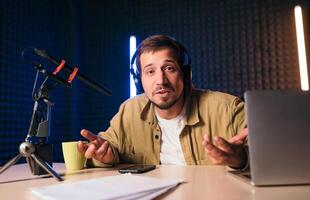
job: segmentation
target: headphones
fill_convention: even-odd
[[[191,65],[191,58],[187,51],[180,43],[173,39],[173,43],[174,42],[176,46],[177,44],[176,48],[179,48],[181,52],[181,55],[183,63],[181,67],[181,70],[183,74],[183,79],[185,87],[190,85],[191,83],[192,78]],[[135,51],[135,52],[132,57],[130,63],[130,73],[132,74],[135,85],[136,86],[137,94],[140,94],[144,92],[144,91],[141,79],[140,66],[139,62],[137,59],[139,53],[140,47]],[[136,70],[134,69],[134,65],[136,62]],[[170,47],[168,46],[167,46],[168,48]]]

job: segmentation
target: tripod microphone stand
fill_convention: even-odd
[[[59,84],[63,85],[70,88],[72,80],[68,82],[57,76],[53,73],[48,72],[41,64],[36,64],[37,76],[34,85],[34,91],[36,86],[37,78],[40,71],[45,77],[43,82],[37,92],[33,93],[33,98],[35,102],[33,110],[32,117],[28,133],[25,141],[20,144],[19,149],[19,154],[6,163],[0,170],[0,174],[1,174],[14,164],[18,162],[20,158],[25,157],[28,164],[33,175],[42,175],[47,173],[51,175],[59,181],[63,181],[63,179],[52,167],[52,144],[48,144],[49,131],[50,123],[51,107],[53,104],[49,99],[49,94],[52,89]]]
[[[32,47],[27,47],[22,52],[23,58],[26,53],[33,52],[38,56],[58,65],[54,72],[52,73],[48,71],[40,64],[33,62],[37,71],[37,73],[33,89],[33,98],[35,102],[30,125],[25,141],[20,144],[19,149],[19,154],[6,163],[0,170],[0,174],[1,174],[14,164],[17,163],[20,158],[25,157],[28,164],[33,175],[37,175],[50,174],[59,181],[63,181],[62,177],[52,168],[53,152],[52,144],[48,143],[51,109],[52,103],[49,98],[50,92],[53,89],[58,85],[60,85],[71,88],[71,83],[75,77],[93,89],[104,95],[108,96],[112,95],[112,91],[105,87],[100,85],[99,84],[78,72],[78,68],[73,68],[66,64],[64,60],[59,61],[43,50]],[[67,81],[55,75],[63,69],[65,69],[70,74]],[[35,92],[38,75],[39,73],[43,74],[45,78],[38,90]]]

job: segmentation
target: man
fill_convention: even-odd
[[[91,158],[96,166],[104,164],[116,164],[120,162],[131,163],[163,164],[196,165],[220,164],[242,169],[247,163],[247,158],[244,146],[247,134],[244,113],[244,104],[240,99],[230,95],[218,92],[198,90],[192,86],[191,77],[190,58],[185,49],[179,42],[167,36],[161,35],[155,35],[147,38],[141,43],[133,59],[137,65],[137,72],[132,71],[138,87],[142,88],[143,94],[128,100],[121,105],[118,112],[110,122],[110,127],[104,132],[99,133],[98,137],[87,130],[83,129],[80,134],[90,141],[87,145],[79,141],[78,148],[87,158]]]

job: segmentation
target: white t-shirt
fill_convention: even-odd
[[[175,118],[167,120],[160,117],[156,111],[156,116],[158,120],[159,125],[161,129],[162,135],[161,139],[161,143],[160,160],[161,164],[167,165],[171,164],[178,165],[186,165],[186,164],[181,146],[179,138],[179,136],[181,132],[184,127],[185,112],[184,108],[181,113]]]

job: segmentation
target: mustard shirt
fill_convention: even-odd
[[[214,136],[220,136],[228,140],[239,133],[246,127],[244,107],[244,103],[238,98],[228,94],[206,90],[193,89],[186,100],[186,115],[185,126],[181,133],[179,138],[184,156],[187,165],[210,165],[212,163],[205,151],[202,143],[204,134],[209,134],[212,142]],[[122,163],[160,164],[161,131],[155,115],[154,104],[152,104],[145,94],[141,94],[122,103],[117,114],[112,119],[110,123],[110,127],[105,131],[98,134],[112,145],[114,154],[116,155],[113,164]],[[100,165],[100,163],[95,161],[95,165]]]

